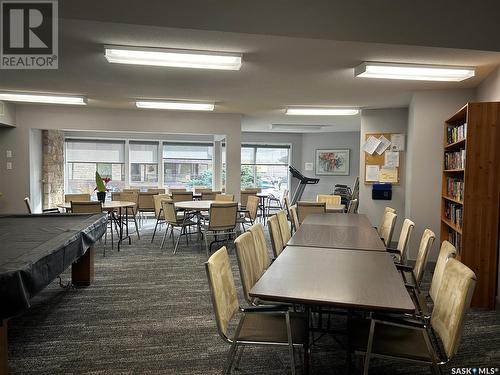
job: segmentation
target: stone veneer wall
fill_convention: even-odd
[[[43,208],[54,208],[56,205],[64,202],[64,132],[59,130],[42,130],[43,146],[43,200]]]

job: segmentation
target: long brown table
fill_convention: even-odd
[[[316,214],[307,216],[303,223],[289,241],[287,246],[297,246],[347,249],[385,252],[386,248],[376,231],[371,225],[368,219],[364,215],[350,214]]]

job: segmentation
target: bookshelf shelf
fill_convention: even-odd
[[[458,258],[475,272],[477,279],[476,289],[472,301],[472,306],[494,309],[497,290],[500,214],[500,152],[497,147],[500,143],[500,102],[490,102],[488,103],[469,103],[444,122],[442,187],[441,196],[441,226],[440,237],[441,241],[448,240],[456,246]]]

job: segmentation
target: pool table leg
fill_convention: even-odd
[[[94,257],[95,251],[93,247],[90,247],[85,254],[72,264],[72,283],[77,286],[89,286],[93,282],[94,278]]]
[[[7,320],[3,320],[1,325],[0,328],[0,375],[4,375],[8,374],[8,349],[7,326]]]

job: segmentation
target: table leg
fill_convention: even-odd
[[[126,233],[128,238],[129,244],[130,246],[131,242],[131,238],[129,234],[129,226],[128,211],[128,207],[125,207],[125,212],[126,228]],[[134,212],[133,213],[134,215]]]
[[[352,341],[351,337],[352,331],[352,317],[353,311],[349,309],[347,312],[347,343],[346,364],[346,373],[351,375],[352,371]]]
[[[306,375],[310,374],[309,373],[310,361],[310,347],[309,343],[310,335],[310,320],[311,316],[310,312],[310,308],[309,306],[305,306],[306,322],[306,332],[303,350],[304,351],[303,356],[304,354],[303,373]]]
[[[122,211],[122,207],[119,207],[118,221],[120,229],[119,233],[119,237],[117,245],[117,250],[120,251],[120,246],[122,242],[123,238],[123,224]]]
[[[8,345],[7,320],[3,320],[1,323],[0,330],[0,375],[7,375],[8,373]]]
[[[93,282],[94,278],[94,259],[95,251],[93,247],[90,247],[85,254],[72,264],[72,283],[77,286],[89,286]]]

